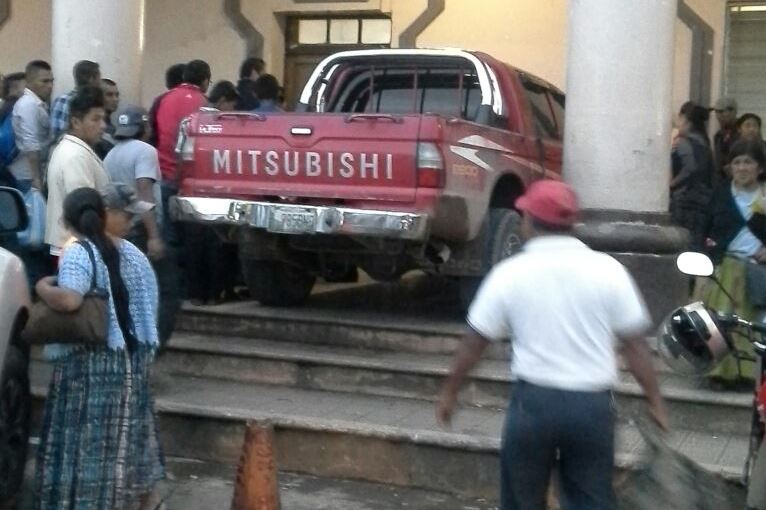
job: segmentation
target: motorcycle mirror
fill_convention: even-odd
[[[692,276],[709,277],[713,275],[714,271],[714,265],[710,258],[704,254],[696,252],[684,252],[679,255],[676,262],[678,270],[685,274]]]

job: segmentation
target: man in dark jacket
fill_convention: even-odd
[[[731,148],[737,140],[737,130],[736,126],[737,116],[737,101],[733,98],[724,96],[718,99],[714,105],[714,109],[720,128],[714,136],[714,158],[717,171],[721,177],[731,176],[727,169],[729,161],[729,152]]]

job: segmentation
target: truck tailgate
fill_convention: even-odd
[[[192,186],[196,192],[216,196],[264,196],[297,197],[338,200],[382,200],[408,203],[414,201],[416,189],[416,157],[420,115],[287,114],[283,113],[259,117],[247,114],[199,113],[192,121],[189,134],[194,136],[194,172],[184,178],[193,180]]]

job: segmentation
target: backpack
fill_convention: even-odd
[[[19,152],[16,144],[15,135],[12,124],[12,115],[9,110],[0,122],[0,166],[6,167],[12,163],[17,156]]]

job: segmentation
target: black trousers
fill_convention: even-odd
[[[194,223],[184,223],[186,285],[187,289],[187,298],[191,300],[210,301],[219,300],[227,285],[230,270],[235,269],[230,267],[224,250],[222,241],[211,227]]]
[[[708,216],[707,208],[699,205],[684,203],[678,201],[672,200],[670,206],[671,221],[676,225],[687,229],[690,234],[690,242],[689,249],[693,251],[701,252],[705,249],[706,223]]]
[[[514,384],[511,401],[506,419],[501,451],[501,510],[545,510],[547,492],[553,470],[557,469],[562,510],[614,510],[615,498],[612,482],[614,457],[614,436],[615,414],[611,391],[589,392],[567,391],[543,387],[520,381]]]

